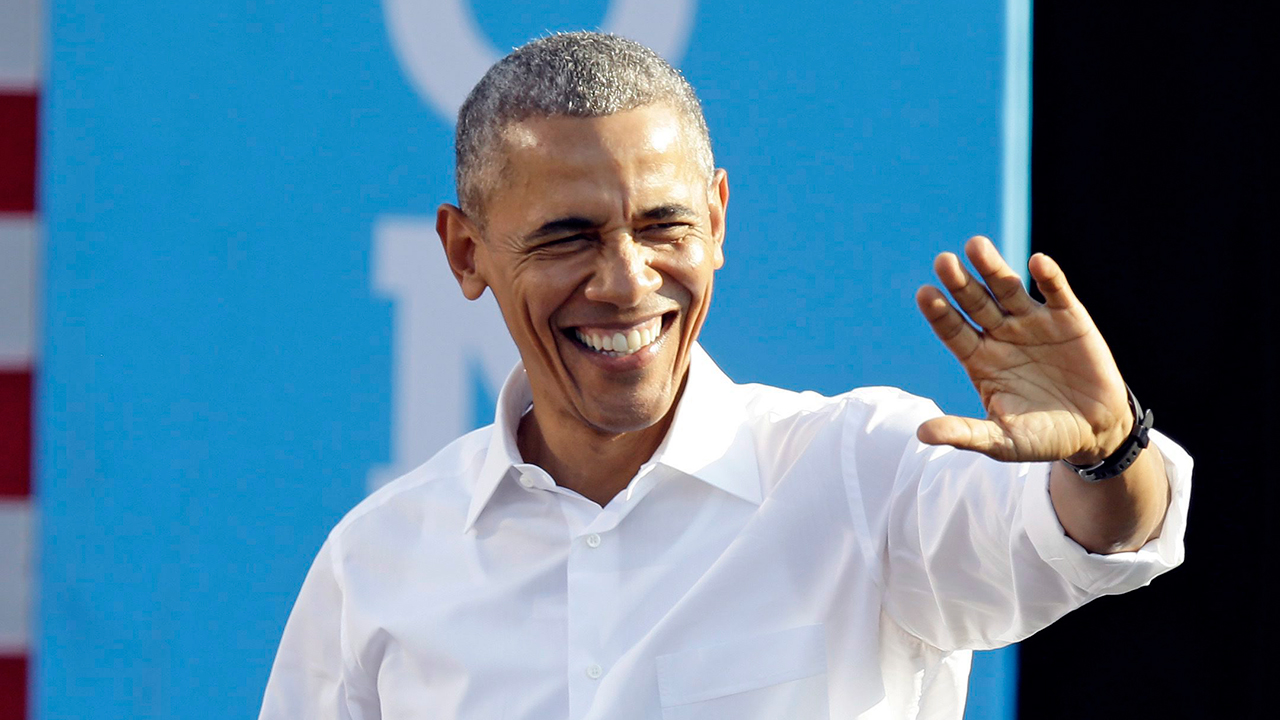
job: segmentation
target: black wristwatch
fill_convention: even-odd
[[[1079,465],[1064,461],[1085,481],[1095,483],[1120,475],[1134,463],[1141,452],[1149,444],[1149,432],[1153,425],[1153,414],[1151,410],[1143,410],[1132,390],[1126,385],[1129,403],[1134,417],[1134,423],[1128,436],[1118,449],[1099,463],[1088,465]]]

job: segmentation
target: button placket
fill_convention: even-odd
[[[605,540],[598,531],[572,536],[567,568],[569,664],[570,711],[590,707],[593,702],[610,659],[601,644],[600,628],[605,626],[611,609],[616,607],[615,584],[611,579],[611,569],[616,566],[616,561],[612,556],[619,548],[605,545]]]

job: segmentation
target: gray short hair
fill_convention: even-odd
[[[636,42],[615,35],[591,32],[573,32],[550,35],[519,47],[491,67],[469,94],[459,111],[455,139],[457,193],[462,209],[482,223],[483,201],[500,171],[501,157],[494,153],[506,127],[533,117],[599,117],[658,103],[668,103],[679,113],[695,146],[696,157],[710,182],[714,169],[709,133],[697,95],[682,74],[652,50]]]

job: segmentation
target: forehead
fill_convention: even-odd
[[[687,195],[705,182],[685,125],[674,110],[657,104],[592,119],[561,116],[532,118],[507,127],[503,140],[503,172],[493,212],[506,214],[513,210],[528,221],[556,213],[610,213],[636,205],[667,201],[672,194]]]

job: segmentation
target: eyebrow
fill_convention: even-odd
[[[601,223],[583,216],[567,216],[552,220],[543,224],[525,237],[525,241],[534,241],[559,234],[579,232],[592,229],[598,227]],[[652,207],[642,213],[638,218],[649,221],[660,221],[678,219],[692,218],[696,216],[693,210],[683,205],[676,203],[669,203]]]
[[[657,206],[647,210],[639,216],[642,219],[653,221],[657,221],[688,218],[692,218],[696,216],[693,210],[683,205],[672,203]]]
[[[588,218],[577,216],[569,216],[555,219],[545,223],[525,237],[528,242],[568,232],[578,232],[596,227],[600,224]]]

